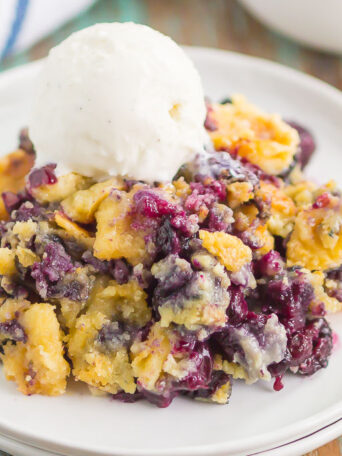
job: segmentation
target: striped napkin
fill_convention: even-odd
[[[0,0],[0,60],[12,53],[24,50],[47,35],[91,5],[95,0]]]

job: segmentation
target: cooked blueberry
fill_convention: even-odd
[[[216,121],[213,117],[212,114],[213,110],[209,103],[207,103],[207,113],[204,124],[205,128],[209,131],[214,131],[218,129],[218,125]]]
[[[173,400],[179,393],[176,391],[168,391],[163,394],[157,394],[142,388],[140,388],[139,391],[143,396],[146,400],[160,408],[165,408],[169,406]]]
[[[6,338],[10,339],[16,342],[21,342],[26,343],[27,341],[27,336],[24,329],[17,320],[12,320],[1,323],[0,324],[0,334]]]
[[[9,191],[2,193],[2,198],[5,205],[5,207],[8,213],[10,213],[20,205],[22,201],[22,199],[19,194],[14,193]]]
[[[34,264],[32,267],[31,275],[34,280],[35,278],[37,289],[42,298],[46,298],[49,294],[49,286],[59,281],[66,273],[71,272],[74,268],[70,257],[66,252],[63,246],[56,242],[50,242],[45,246],[43,260]],[[75,292],[70,289],[70,296]]]
[[[164,215],[176,215],[178,212],[177,208],[174,204],[170,203],[166,200],[157,195],[154,191],[145,190],[141,190],[136,192],[134,196],[135,211],[139,214],[146,216],[144,217],[153,218],[160,217]]]
[[[16,221],[23,222],[30,220],[35,220],[41,217],[44,218],[44,212],[41,206],[36,203],[37,202],[31,201],[25,201],[20,205],[18,209],[14,210],[11,215],[12,219]]]
[[[165,218],[159,228],[157,232],[156,239],[156,245],[158,250],[165,256],[171,253],[178,253],[181,247],[180,242],[175,231],[172,226],[169,218]]]
[[[133,393],[133,394],[122,392],[117,393],[113,395],[112,396],[113,399],[121,402],[128,403],[134,403],[140,400],[144,397],[143,393],[136,391],[138,392]]]
[[[254,267],[254,271],[257,277],[267,276],[271,277],[281,273],[284,267],[284,263],[280,255],[277,251],[271,250],[258,261],[256,262]]]
[[[224,385],[229,384],[230,380],[230,376],[222,371],[213,371],[210,381],[207,386],[187,393],[190,397],[200,399],[211,399],[218,390]],[[228,397],[230,395],[231,389],[231,385],[229,385]]]
[[[179,387],[188,391],[194,391],[207,386],[210,381],[212,373],[213,365],[213,361],[212,356],[207,343],[197,342],[190,353],[189,359],[193,367],[191,371],[188,375],[179,382]]]
[[[116,351],[122,347],[127,347],[130,343],[137,331],[132,328],[127,328],[121,323],[116,321],[104,325],[100,330],[98,334],[97,340],[102,347],[106,350],[112,351]]]
[[[299,151],[296,158],[303,170],[310,160],[316,148],[315,141],[312,134],[306,128],[294,121],[290,121],[289,124],[290,125],[297,130],[300,138],[300,142]]]
[[[123,284],[128,282],[132,271],[132,268],[125,259],[119,259],[117,260],[111,260],[109,263],[109,272],[113,277],[119,284]]]
[[[237,325],[245,321],[249,311],[248,306],[241,288],[236,286],[232,286],[229,290],[231,298],[230,299],[230,304],[227,311],[228,319],[229,323],[233,325]]]
[[[305,330],[309,341],[311,337],[311,341],[306,343],[305,346],[308,353],[311,346],[312,347],[311,352],[307,358],[299,363],[299,373],[305,375],[311,375],[321,368],[327,367],[329,357],[332,351],[333,344],[332,343],[332,331],[328,324],[324,319],[320,318],[321,319],[315,319],[307,323]]]
[[[82,259],[85,263],[90,265],[94,268],[96,272],[99,272],[104,274],[108,273],[109,269],[109,263],[110,262],[101,260],[95,257],[94,256],[91,252],[92,251],[86,250],[82,255]]]
[[[57,178],[54,172],[56,165],[54,164],[49,164],[44,167],[32,170],[28,178],[28,190],[44,185],[49,185],[53,184],[57,182]]]

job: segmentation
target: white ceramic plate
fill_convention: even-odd
[[[315,449],[334,439],[342,433],[342,420],[339,421],[322,429],[308,436],[296,441],[285,445],[281,447],[277,447],[273,449],[251,454],[248,456],[301,456],[307,452]],[[60,456],[55,453],[39,449],[5,437],[0,435],[0,449],[7,452],[12,456]],[[239,456],[237,453],[231,456]]]
[[[280,447],[276,447],[270,450],[263,451],[248,455],[251,456],[301,456],[307,452],[315,449],[334,439],[338,436],[342,434],[342,420],[339,421],[328,426],[308,436]],[[55,453],[48,452],[5,437],[0,435],[0,449],[7,452],[12,456],[60,456]],[[231,456],[239,456],[239,454],[235,454]]]
[[[322,446],[329,442],[330,442],[342,434],[342,420],[338,420],[337,422],[330,425],[322,429],[303,438],[299,439],[280,447],[276,447],[272,449],[256,453],[249,455],[250,456],[301,456],[305,453],[317,449]]]
[[[188,455],[228,455],[247,454],[284,444],[312,433],[342,417],[342,390],[339,383],[342,373],[342,350],[335,349],[328,369],[321,371],[311,378],[289,376],[285,382],[285,389],[278,393],[272,391],[271,385],[262,383],[252,386],[235,383],[229,407],[199,403],[184,399],[176,399],[168,409],[158,409],[144,402],[133,404],[123,404],[106,399],[91,397],[85,388],[72,385],[67,394],[57,398],[35,396],[25,397],[16,392],[15,386],[0,377],[0,434],[55,452],[78,456],[141,455],[175,456]],[[207,94],[215,99],[236,92],[245,93],[252,101],[268,110],[281,112],[286,118],[297,120],[311,127],[317,137],[319,150],[309,169],[310,174],[322,182],[333,177],[341,182],[342,106],[342,95],[336,90],[314,79],[274,64],[245,56],[207,49],[188,49],[202,75]],[[6,152],[14,145],[17,130],[27,122],[34,82],[40,63],[17,69],[0,75],[0,152]],[[334,329],[342,338],[342,314],[331,318]]]

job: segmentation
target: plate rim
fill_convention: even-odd
[[[342,94],[339,90],[316,78],[284,65],[256,57],[219,49],[207,47],[183,46],[189,55],[207,59],[219,60],[227,64],[227,58],[245,66],[257,66],[271,75],[307,86],[313,90],[318,91],[332,102],[338,105],[342,112]],[[232,442],[223,442],[203,445],[181,446],[171,450],[163,449],[152,449],[148,450],[120,448],[114,449],[115,454],[125,456],[150,456],[154,455],[163,456],[186,456],[214,454],[222,454],[228,451],[232,452],[241,451],[256,451],[267,442],[271,445],[274,440],[274,430],[252,438],[246,446],[245,439],[239,439]],[[291,435],[293,439],[294,432],[301,423],[301,436],[318,430],[322,427],[342,417],[342,400],[337,403],[309,417],[281,429],[276,435],[277,442],[284,442]],[[6,429],[5,423],[0,423],[0,433],[4,436],[45,449],[49,451],[66,451],[70,454],[76,454],[81,450],[84,454],[94,455],[94,449],[86,450],[75,445],[65,445],[49,441],[37,436],[28,435],[24,433],[16,433],[15,429]],[[42,63],[42,59],[4,71],[0,75],[0,90],[9,82],[13,84],[16,79],[22,79],[25,75],[38,70]],[[95,453],[100,456],[108,456],[113,453],[101,452]]]
[[[335,422],[319,430],[299,439],[294,440],[282,446],[266,449],[262,451],[248,455],[249,456],[293,456],[293,451],[301,455],[307,452],[312,451],[329,442],[332,441],[341,435],[342,431],[342,418]]]
[[[295,441],[284,444],[284,446],[271,448],[259,451],[247,456],[293,456],[293,450],[300,451],[301,455],[304,452],[311,451],[316,448],[318,448],[317,445],[323,445],[337,437],[342,433],[342,418],[336,422],[331,424],[320,430],[314,433]],[[1,450],[8,452],[18,451],[25,456],[60,456],[62,455],[50,451],[41,449],[10,438],[0,434],[0,445],[2,446]],[[316,439],[313,446],[312,437],[320,436],[318,443]],[[236,456],[236,454],[231,455]]]

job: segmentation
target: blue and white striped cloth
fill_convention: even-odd
[[[54,31],[64,23],[88,7],[95,0],[0,0],[0,60],[9,54],[23,50],[31,46],[45,36]]]

